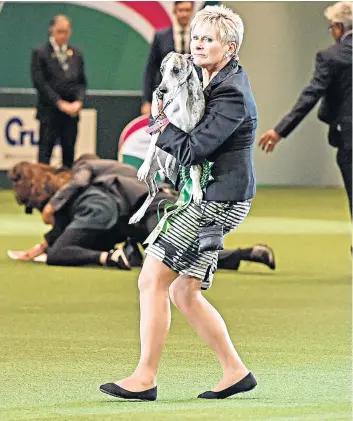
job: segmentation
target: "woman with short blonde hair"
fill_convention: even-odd
[[[208,25],[213,26],[219,35],[219,39],[222,44],[226,44],[234,42],[236,43],[236,49],[235,47],[234,57],[237,57],[240,48],[243,40],[244,32],[244,25],[241,17],[229,9],[222,5],[217,7],[207,6],[195,15],[190,25],[192,34],[196,26],[203,25]]]
[[[184,314],[193,328],[215,353],[223,369],[223,377],[213,389],[197,396],[206,399],[221,399],[235,394],[252,390],[257,384],[255,379],[240,358],[231,341],[225,324],[221,316],[202,294],[202,290],[210,288],[217,266],[218,252],[222,247],[223,236],[232,231],[247,217],[255,191],[255,177],[253,165],[253,146],[257,124],[257,110],[245,70],[238,64],[237,56],[243,37],[243,25],[240,16],[223,6],[210,6],[197,13],[191,25],[191,52],[200,80],[203,84],[206,104],[205,114],[194,130],[187,134],[169,122],[157,140],[157,146],[174,156],[179,164],[184,167],[212,162],[211,177],[206,187],[201,205],[192,202],[183,210],[170,217],[168,230],[159,234],[157,238],[146,250],[147,256],[139,278],[140,302],[140,327],[141,349],[140,361],[134,373],[129,377],[114,383],[108,383],[101,386],[99,390],[112,396],[128,399],[153,400],[157,398],[156,378],[159,362],[171,321],[170,301]]]

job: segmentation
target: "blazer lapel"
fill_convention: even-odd
[[[48,56],[49,54],[49,59],[58,70],[59,71],[63,71],[61,66],[57,58],[54,50],[50,42],[48,42],[47,46]]]
[[[239,67],[237,61],[231,60],[211,81],[208,85],[204,90],[204,93],[206,97],[210,94],[211,89],[213,88],[226,79],[236,73],[237,73]],[[199,77],[202,82],[202,72],[201,68],[196,68]]]
[[[352,45],[352,33],[348,35],[342,42],[342,44],[351,45]]]
[[[169,30],[169,33],[167,38],[169,43],[168,47],[170,48],[170,51],[175,51],[175,45],[173,29],[172,26]]]

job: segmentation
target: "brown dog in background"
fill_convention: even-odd
[[[31,209],[37,209],[41,212],[46,204],[55,193],[59,189],[71,179],[71,171],[66,169],[60,169],[45,164],[31,163],[24,161],[22,161],[11,168],[8,172],[9,179],[13,181],[14,185],[13,186],[17,203],[26,207],[26,213],[31,213]]]

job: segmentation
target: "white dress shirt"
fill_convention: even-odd
[[[179,25],[177,21],[174,18],[173,25],[173,35],[175,48],[176,52],[181,52],[182,42],[181,37],[181,33],[183,29],[185,32],[184,36],[185,44],[185,53],[190,53],[190,26],[183,27]]]

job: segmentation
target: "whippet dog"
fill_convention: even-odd
[[[204,113],[205,103],[202,85],[198,78],[190,56],[171,52],[163,60],[161,66],[162,81],[153,94],[151,113],[156,123],[150,128],[151,140],[146,157],[138,172],[137,176],[140,181],[145,181],[149,190],[149,194],[141,207],[130,219],[129,224],[136,223],[141,220],[154,198],[158,192],[158,188],[155,178],[159,168],[175,184],[178,172],[175,158],[155,146],[160,133],[159,128],[170,122],[188,134],[201,119]],[[192,180],[192,197],[195,203],[200,204],[202,200],[203,194],[201,187],[202,165],[195,165],[190,168],[190,176]]]

